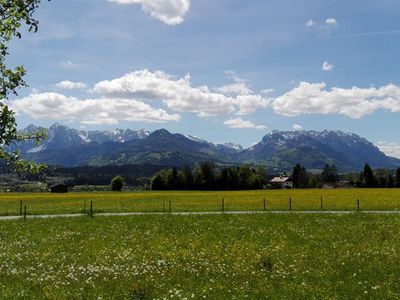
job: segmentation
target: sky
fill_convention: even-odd
[[[30,85],[9,101],[10,106],[17,112],[18,125],[22,128],[30,124],[49,126],[55,122],[88,130],[123,128],[154,130],[164,128],[170,131],[199,137],[214,142],[231,142],[251,146],[272,130],[339,130],[356,133],[373,142],[389,155],[400,157],[400,41],[399,0],[251,0],[53,0],[42,2],[35,16],[41,21],[38,33],[25,33],[21,39],[12,41],[8,63],[13,66],[23,64],[28,72],[26,80]]]

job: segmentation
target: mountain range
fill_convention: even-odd
[[[387,156],[369,141],[353,133],[345,133],[341,131],[273,131],[264,136],[260,142],[249,148],[245,149],[239,145],[233,143],[219,144],[211,143],[196,137],[171,133],[163,128],[152,132],[145,130],[118,129],[110,131],[88,131],[75,129],[54,123],[47,131],[47,138],[38,146],[32,141],[25,141],[13,146],[11,150],[20,149],[22,156],[26,159],[58,166],[69,167],[84,165],[98,166],[117,165],[141,165],[174,166],[180,167],[186,164],[193,166],[202,161],[211,161],[221,165],[240,164],[244,163],[262,165],[277,172],[290,170],[297,162],[309,169],[322,169],[326,163],[334,164],[342,171],[360,170],[367,161],[373,168],[395,168],[400,166],[400,160]],[[20,132],[30,133],[42,129],[31,124]]]

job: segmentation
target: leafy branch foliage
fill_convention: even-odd
[[[26,69],[22,66],[18,66],[13,69],[6,66],[6,59],[9,54],[9,44],[13,38],[22,38],[21,27],[27,25],[29,32],[37,32],[39,22],[33,16],[40,3],[40,0],[0,0],[0,159],[13,166],[16,171],[24,173],[37,173],[46,166],[42,164],[39,165],[22,160],[17,151],[10,152],[7,150],[10,144],[26,140],[35,140],[38,145],[41,139],[46,137],[46,131],[37,132],[32,134],[20,134],[17,130],[17,125],[15,117],[15,112],[10,109],[6,103],[10,95],[17,95],[17,90],[27,85],[23,78],[26,74]]]

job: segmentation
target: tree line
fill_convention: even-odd
[[[295,188],[314,188],[321,187],[325,184],[333,184],[339,182],[340,180],[345,181],[351,186],[362,188],[400,188],[400,168],[397,169],[395,173],[386,169],[381,169],[373,171],[369,164],[366,164],[361,172],[357,173],[350,173],[342,175],[339,175],[337,168],[333,165],[326,164],[321,174],[314,175],[307,172],[305,168],[299,164],[298,164],[293,168],[291,177]]]
[[[262,166],[258,166],[254,167],[247,165],[223,167],[218,167],[212,163],[207,162],[199,164],[195,169],[185,166],[179,170],[176,168],[168,168],[160,171],[151,179],[151,190],[245,190],[271,188],[266,168]],[[304,166],[296,164],[289,175],[281,174],[291,178],[294,188],[322,188],[325,184],[334,185],[341,181],[347,183],[350,187],[371,188],[400,188],[400,168],[398,168],[395,174],[388,170],[376,170],[375,173],[367,163],[362,172],[358,173],[340,174],[335,165],[326,164],[321,174],[314,174],[306,170]]]
[[[189,166],[185,166],[180,170],[173,168],[161,170],[152,178],[151,187],[154,190],[240,190],[261,189],[266,187],[268,180],[266,170],[264,167],[259,166],[255,167],[251,167],[247,165],[223,167],[217,169],[213,163],[206,162],[202,163],[193,170]]]

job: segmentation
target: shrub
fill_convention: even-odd
[[[121,191],[123,187],[124,178],[120,176],[117,176],[112,179],[111,184],[112,191]]]

